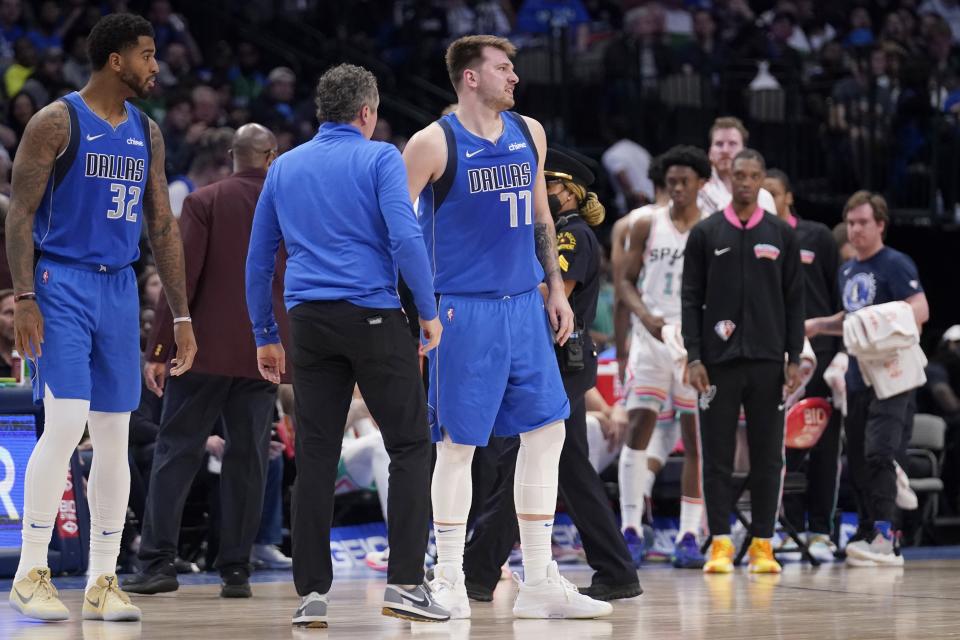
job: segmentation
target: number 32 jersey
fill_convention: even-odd
[[[544,273],[535,253],[533,192],[538,168],[537,151],[525,121],[514,112],[502,112],[503,133],[495,143],[468,132],[453,113],[438,120],[447,138],[447,166],[443,176],[420,193],[418,214],[433,267],[436,293],[498,297],[515,295],[532,290],[542,281]]]
[[[134,263],[139,256],[143,201],[149,173],[151,149],[148,118],[138,109],[126,102],[126,120],[115,128],[91,110],[77,91],[60,98],[67,106],[70,118],[70,138],[67,147],[57,158],[34,222],[34,245],[44,254],[70,262],[102,266],[112,271]]]

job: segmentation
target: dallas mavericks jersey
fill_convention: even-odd
[[[34,222],[34,243],[43,254],[63,261],[102,266],[112,271],[126,266],[138,260],[142,220],[142,202],[149,174],[150,158],[149,124],[145,115],[131,104],[126,104],[127,119],[115,129],[88,107],[77,91],[61,98],[68,108],[70,119],[70,139],[67,147],[57,159]]]
[[[519,294],[533,289],[542,281],[544,274],[535,252],[533,193],[538,167],[537,151],[526,124],[520,115],[505,111],[501,116],[504,131],[496,143],[470,133],[452,113],[437,121],[447,136],[447,167],[440,179],[425,189],[419,200],[419,218],[433,267],[436,293],[497,297]]]
[[[667,324],[679,324],[681,316],[681,282],[685,248],[689,232],[681,233],[676,229],[670,216],[670,207],[660,207],[651,212],[651,226],[644,251],[644,265],[640,290],[643,303],[652,314],[662,317]]]

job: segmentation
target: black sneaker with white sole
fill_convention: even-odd
[[[450,618],[449,612],[434,601],[433,596],[427,583],[413,587],[409,590],[396,585],[387,585],[384,594],[382,613],[384,615],[417,622],[447,622]]]
[[[293,626],[318,629],[321,628],[327,628],[328,624],[327,615],[328,600],[326,595],[322,595],[316,592],[312,592],[306,596],[302,597],[299,606],[294,615],[292,621]]]

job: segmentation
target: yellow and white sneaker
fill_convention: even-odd
[[[115,574],[100,575],[94,586],[85,591],[82,615],[83,619],[88,620],[119,621],[139,621],[141,617],[141,610],[131,603],[129,596],[120,589],[118,578]]]
[[[749,557],[749,573],[774,574],[779,574],[782,570],[781,566],[774,556],[770,540],[755,538],[752,541],[748,551]]]
[[[733,558],[734,560],[735,548],[732,541],[729,537],[715,537],[712,542],[708,554],[708,558],[703,567],[704,573],[713,574],[727,574],[733,572],[734,568]]]
[[[57,590],[52,583],[50,571],[48,567],[36,567],[30,571],[26,577],[14,583],[9,596],[9,601],[12,607],[25,616],[35,619],[47,621],[55,621],[68,620],[69,612],[60,599]]]

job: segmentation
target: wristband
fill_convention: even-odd
[[[18,302],[22,300],[36,300],[36,295],[34,291],[30,291],[14,295],[14,303]]]
[[[189,316],[184,316],[182,317],[176,317],[172,320],[174,324],[183,323],[192,323],[192,318]]]
[[[688,368],[692,366],[700,364],[702,365],[702,362],[699,360],[694,360],[687,363]]]

